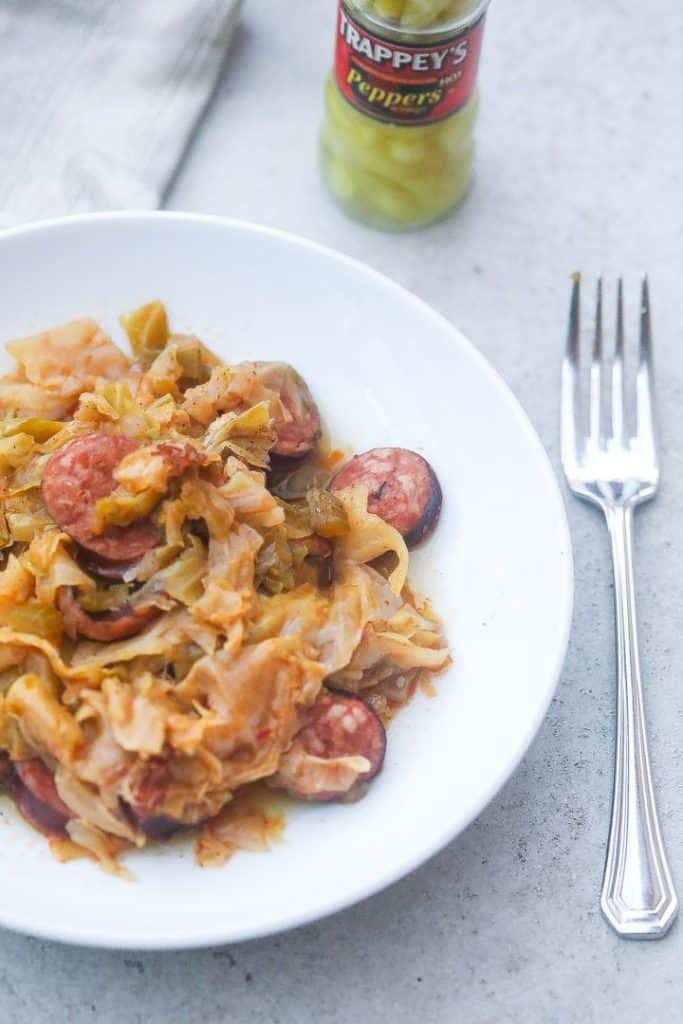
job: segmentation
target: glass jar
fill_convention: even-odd
[[[488,0],[339,0],[335,65],[325,90],[325,114],[321,138],[323,175],[333,196],[351,215],[374,227],[396,230],[414,228],[443,218],[464,196],[470,181],[474,150],[473,133],[478,105],[476,78]]]

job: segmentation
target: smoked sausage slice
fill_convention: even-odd
[[[409,547],[415,545],[433,531],[439,518],[442,502],[442,491],[437,477],[429,463],[419,454],[403,448],[375,448],[356,456],[339,471],[331,485],[333,492],[363,484],[368,490],[368,510],[383,519],[401,533]]]
[[[13,789],[16,804],[23,817],[34,827],[46,835],[52,837],[64,837],[66,833],[66,824],[73,814],[60,798],[55,785],[53,775],[38,757],[14,763],[14,778]]]
[[[94,616],[85,611],[78,602],[71,587],[64,586],[58,589],[57,603],[63,617],[64,628],[68,636],[75,640],[80,636],[94,641],[109,642],[125,639],[137,634],[160,614],[160,609],[152,605],[133,608],[128,602],[113,610]]]
[[[328,801],[345,797],[376,776],[382,768],[386,746],[385,730],[378,716],[360,699],[335,693],[323,692],[309,711],[305,724],[296,735],[290,748],[280,760],[277,774],[270,782],[277,788],[284,788],[295,798],[317,802]],[[349,763],[348,759],[358,760],[357,764]]]
[[[126,436],[101,433],[88,433],[70,440],[50,458],[45,469],[42,486],[43,497],[48,512],[60,527],[90,553],[100,558],[115,562],[132,562],[139,558],[159,542],[157,527],[148,519],[142,519],[127,526],[109,526],[97,535],[93,530],[95,519],[95,503],[110,494],[116,487],[114,472],[123,458],[139,447],[136,441]]]
[[[321,433],[321,423],[318,408],[305,382],[297,372],[286,363],[257,361],[253,364],[260,381],[271,390],[277,392],[289,418],[275,417],[275,425],[277,440],[272,449],[272,454],[293,458],[299,458],[309,453],[315,445]]]
[[[86,572],[100,576],[104,578],[118,581],[123,580],[128,572],[139,565],[139,560],[123,561],[113,561],[101,558],[81,549],[78,559],[80,565]]]

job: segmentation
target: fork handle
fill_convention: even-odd
[[[618,668],[616,745],[613,802],[601,901],[601,907],[610,924],[621,936],[642,939],[663,937],[676,917],[678,902],[665,853],[656,806],[649,758],[639,660],[634,582],[632,529],[633,507],[606,508],[605,513],[611,538],[614,570]]]

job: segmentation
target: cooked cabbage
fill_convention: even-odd
[[[168,319],[164,305],[158,301],[154,301],[138,308],[132,312],[121,316],[120,320],[127,334],[134,354],[140,363],[144,366],[150,365],[159,353],[166,346],[169,335]]]
[[[115,380],[127,376],[131,363],[92,320],[81,320],[6,344],[7,349],[16,362],[16,368],[0,380],[0,409],[15,416],[59,420],[73,410],[80,395],[92,389],[100,378]]]
[[[78,408],[74,414],[74,421],[79,427],[91,429],[114,427],[119,432],[141,440],[153,439],[158,436],[159,430],[154,418],[132,393],[129,383],[123,379],[103,384],[92,391],[81,395]]]
[[[98,500],[95,505],[95,515],[93,529],[94,534],[101,534],[108,526],[128,526],[136,520],[148,517],[160,500],[160,494],[154,490],[148,490],[133,494],[117,490],[109,495]]]
[[[449,659],[439,624],[426,602],[414,598],[407,587],[408,550],[398,532],[367,511],[367,491],[358,487],[334,496],[324,486],[330,471],[313,463],[299,475],[309,481],[294,501],[274,495],[269,455],[277,440],[277,425],[290,418],[277,389],[277,379],[250,363],[223,366],[195,337],[170,335],[163,306],[153,303],[134,312],[125,321],[138,362],[135,367],[91,321],[78,322],[11,346],[18,365],[0,384],[0,547],[0,751],[15,759],[39,756],[54,774],[58,793],[73,815],[54,848],[62,860],[83,852],[115,872],[121,852],[147,842],[146,820],[167,819],[190,827],[204,822],[196,854],[202,863],[220,863],[236,849],[263,848],[282,825],[253,803],[252,783],[274,778],[323,683],[363,695],[388,718],[424,676],[438,671]],[[128,435],[140,444],[115,467],[113,490],[92,496],[92,531],[120,531],[122,559],[113,566],[77,543],[51,519],[43,500],[42,480],[52,454],[75,437],[92,431]],[[64,587],[100,627],[153,605],[159,613],[135,634],[105,642],[83,638],[70,622]],[[160,542],[138,560],[126,560],[125,532],[151,516]],[[364,767],[357,759],[343,757],[302,767],[342,783]],[[392,559],[388,578],[376,570],[383,556]]]
[[[221,452],[228,451],[249,465],[264,469],[269,467],[269,453],[275,442],[277,436],[272,424],[268,403],[262,401],[241,413],[229,412],[217,418],[208,428],[205,434],[204,443],[209,450]]]
[[[397,564],[389,576],[389,582],[395,594],[400,594],[406,582],[408,566],[408,552],[405,542],[396,529],[367,510],[368,488],[354,487],[340,492],[337,496],[344,508],[349,526],[348,533],[340,539],[337,550],[337,557],[343,567],[346,563],[359,564],[366,564],[392,551],[397,557]]]

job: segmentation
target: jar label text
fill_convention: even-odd
[[[357,109],[380,121],[403,125],[421,125],[438,121],[453,114],[468,102],[475,86],[484,27],[483,17],[451,38],[447,37],[432,47],[413,41],[398,44],[373,34],[362,27],[343,1],[339,2],[335,67],[336,80],[343,96]]]

